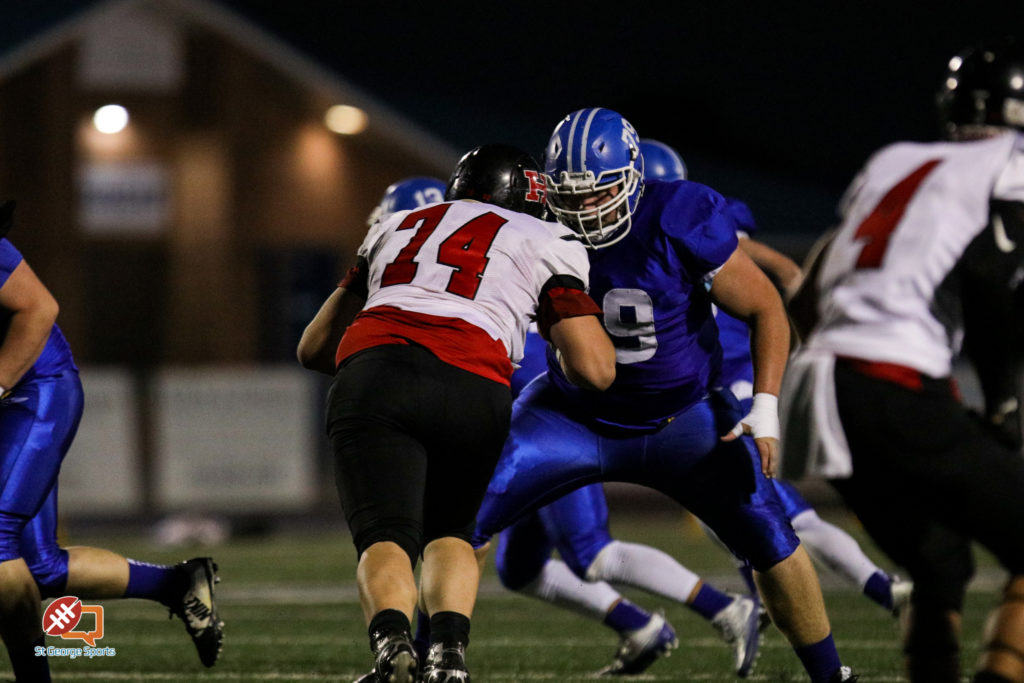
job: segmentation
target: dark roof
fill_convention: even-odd
[[[343,69],[324,54],[316,54],[306,46],[300,33],[283,31],[271,17],[261,15],[259,20],[242,11],[246,4],[221,3],[215,0],[114,0],[62,0],[58,2],[25,3],[27,12],[12,12],[12,7],[23,3],[0,3],[0,35],[6,34],[6,40],[0,41],[0,79],[45,56],[52,50],[75,38],[92,20],[105,14],[138,5],[157,4],[161,10],[175,12],[224,34],[262,59],[309,86],[342,98],[345,103],[357,105],[367,110],[380,128],[396,141],[415,149],[419,155],[435,160],[440,167],[451,167],[459,155],[457,150],[440,137],[422,127],[414,120],[401,114],[384,101],[345,78]]]

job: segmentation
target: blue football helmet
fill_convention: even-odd
[[[687,179],[687,168],[682,158],[676,150],[662,142],[651,139],[640,139],[640,147],[644,161],[644,180],[654,180],[652,179],[671,181]]]
[[[386,190],[378,205],[371,213],[367,221],[370,225],[385,218],[398,211],[413,209],[429,204],[443,201],[446,183],[439,179],[431,177],[410,177],[391,184]]]
[[[618,113],[605,108],[585,108],[569,114],[558,124],[547,145],[545,156],[545,180],[548,190],[548,206],[557,219],[581,235],[588,248],[602,248],[620,240],[629,232],[632,216],[641,194],[644,163],[638,135],[632,125]]]

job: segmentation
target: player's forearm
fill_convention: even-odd
[[[802,279],[802,272],[800,266],[787,256],[764,244],[751,239],[747,238],[739,240],[739,245],[744,251],[759,267],[767,273],[787,297],[797,290]]]
[[[557,351],[560,365],[570,382],[583,388],[594,390],[605,390],[613,383],[615,376],[615,350],[607,334],[595,315],[586,315],[563,319],[551,327],[550,332],[551,340]]]
[[[342,287],[337,289],[324,303],[314,318],[305,329],[297,347],[297,358],[304,368],[332,375],[336,372],[335,353],[345,331],[366,301]]]
[[[777,310],[759,312],[750,318],[751,338],[751,351],[754,374],[754,393],[768,393],[778,397],[790,347],[790,329],[788,320],[780,305]]]

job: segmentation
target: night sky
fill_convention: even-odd
[[[692,178],[748,201],[767,241],[805,243],[833,221],[835,201],[855,171],[875,148],[898,139],[934,140],[938,130],[933,103],[949,57],[967,45],[1024,28],[1024,2],[809,1],[796,3],[739,1],[582,3],[552,2],[343,2],[339,0],[212,0],[233,8],[335,70],[339,75],[461,150],[491,141],[516,144],[539,156],[551,131],[563,115],[585,106],[607,106],[625,115],[642,135],[672,144],[686,158]],[[0,20],[13,13],[21,23],[45,20],[49,7],[89,6],[87,0],[17,1],[0,8]]]
[[[642,135],[672,144],[686,158],[692,178],[750,203],[768,242],[820,233],[833,219],[836,200],[857,168],[875,148],[898,139],[929,140],[938,136],[933,101],[950,56],[968,45],[1024,27],[1024,3],[948,2],[839,2],[765,3],[724,1],[657,3],[638,1],[615,3],[492,2],[419,4],[414,10],[399,3],[280,2],[276,0],[220,0],[267,24],[338,70],[340,74],[461,149],[496,140],[517,144],[539,156],[560,117],[583,106],[605,106],[621,112]]]

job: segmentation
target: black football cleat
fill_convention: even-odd
[[[433,643],[430,648],[427,660],[423,670],[422,683],[470,683],[470,676],[465,663],[465,647],[461,644],[453,644]]]
[[[223,622],[219,616],[214,597],[214,585],[220,581],[216,573],[218,568],[210,557],[200,557],[191,559],[176,565],[177,569],[187,576],[187,587],[178,604],[170,606],[171,614],[181,618],[197,650],[201,662],[207,667],[211,667],[217,662],[223,646]]]
[[[355,683],[418,683],[417,674],[419,670],[419,661],[408,632],[386,634],[382,632],[374,632],[372,640],[372,649],[375,655],[375,665],[373,670],[359,678]]]

